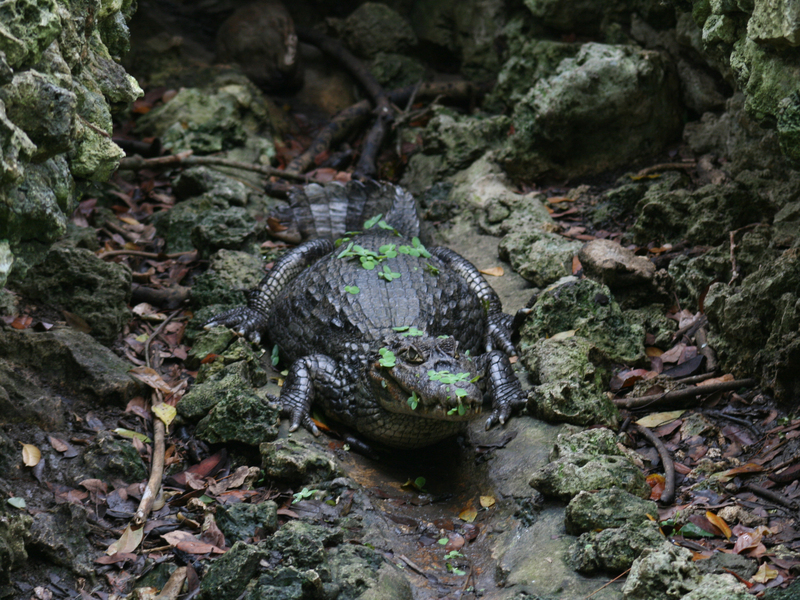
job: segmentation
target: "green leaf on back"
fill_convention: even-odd
[[[422,331],[413,326],[409,328],[407,332],[402,334],[402,337],[420,337],[425,335],[424,331]]]
[[[396,365],[396,358],[394,354],[387,348],[382,348],[378,351],[381,356],[378,362],[382,367],[391,368]]]
[[[439,274],[439,269],[431,264],[426,262],[425,267],[425,269],[433,275],[436,276]]]
[[[412,393],[411,397],[409,397],[407,401],[412,410],[416,409],[419,403],[419,398],[414,390]]]
[[[381,221],[378,221],[378,226],[383,229],[395,231],[395,228],[390,225],[383,220],[379,220]]]
[[[360,289],[356,286],[348,286],[350,285],[344,287],[345,291],[349,292],[349,293],[354,295],[359,293]]]
[[[271,363],[273,367],[277,366],[279,362],[279,349],[277,344],[275,344],[272,350],[271,355]]]
[[[466,396],[467,395],[467,391],[461,388],[456,388],[456,389],[455,393],[457,397],[462,398]]]
[[[393,327],[392,329],[397,332],[401,332],[409,330],[409,326],[399,326],[397,327]]]
[[[431,254],[420,241],[418,237],[412,237],[412,243],[413,247],[419,251],[421,256],[425,258],[431,258]]]
[[[466,410],[467,410],[465,406],[461,404],[459,404],[458,407],[458,413],[460,416],[464,416],[466,414]]]
[[[371,257],[365,256],[361,256],[360,261],[363,268],[367,270],[373,270],[377,264],[375,260]]]
[[[383,215],[384,214],[380,213],[364,222],[364,229],[369,229],[373,227],[379,221],[380,221]]]
[[[349,241],[351,239],[348,237],[344,237],[336,240],[335,240],[334,244],[336,248],[337,248],[344,243]]]
[[[401,275],[400,273],[394,272],[386,265],[383,266],[383,271],[379,272],[379,276],[390,282],[391,281],[400,277]]]
[[[352,249],[355,243],[351,242],[350,242],[346,248],[338,255],[337,254],[337,258],[342,258],[350,256],[353,256]]]
[[[449,416],[454,414],[457,412],[457,408],[455,407],[447,411],[447,415],[449,415]]]

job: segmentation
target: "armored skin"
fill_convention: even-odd
[[[301,233],[327,236],[301,244],[280,258],[251,296],[248,305],[215,316],[206,326],[226,325],[256,343],[268,338],[291,364],[279,400],[295,431],[301,425],[318,435],[318,431],[308,414],[314,401],[326,414],[357,430],[363,436],[394,448],[419,448],[461,432],[469,421],[480,416],[485,395],[492,403],[486,427],[504,423],[526,400],[507,356],[514,354],[510,329],[512,318],[503,312],[499,298],[471,263],[446,247],[426,248],[418,239],[420,225],[412,195],[391,184],[351,182],[344,184],[309,185],[291,199],[300,217]],[[379,215],[365,222],[359,217],[382,201],[391,206],[382,219]]]

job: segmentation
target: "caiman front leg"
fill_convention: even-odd
[[[498,348],[510,356],[516,355],[516,351],[511,341],[513,317],[502,312],[502,301],[475,266],[466,259],[454,251],[444,247],[435,247],[429,251],[461,276],[461,277],[479,298],[486,308],[488,325],[485,340],[485,346],[487,353]]]
[[[282,407],[282,413],[290,418],[289,431],[295,431],[301,425],[317,437],[320,433],[310,416],[310,410],[314,399],[320,401],[332,412],[338,416],[345,416],[348,409],[347,404],[353,390],[353,375],[347,367],[342,366],[332,358],[321,354],[314,354],[302,358],[294,362],[290,368],[278,400]]]
[[[335,247],[331,241],[324,239],[318,239],[304,243],[289,251],[277,260],[274,265],[255,290],[250,293],[247,306],[241,306],[215,316],[207,322],[204,327],[225,326],[230,328],[254,342],[259,343],[266,328],[270,310],[279,292],[305,268],[333,251]]]
[[[475,358],[478,372],[486,383],[487,390],[492,400],[492,411],[486,423],[487,430],[496,424],[504,424],[513,411],[523,408],[527,402],[527,398],[521,387],[519,380],[514,373],[508,357],[502,352],[498,350],[493,350]]]

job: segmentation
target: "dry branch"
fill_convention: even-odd
[[[629,409],[638,408],[648,405],[658,403],[666,403],[672,401],[683,400],[720,391],[728,391],[737,389],[741,387],[752,387],[758,382],[754,379],[744,379],[687,388],[656,394],[638,397],[613,399],[613,402],[617,407]]]
[[[661,440],[648,428],[641,425],[637,425],[637,430],[656,448],[664,466],[665,478],[665,488],[661,495],[660,501],[665,504],[669,504],[674,500],[675,490],[675,471],[674,464],[667,449]]]

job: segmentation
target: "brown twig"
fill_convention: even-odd
[[[706,370],[711,373],[714,373],[718,367],[718,362],[716,354],[713,348],[708,345],[707,338],[707,324],[703,324],[697,331],[695,335],[695,342],[700,354],[706,357]]]
[[[612,579],[602,586],[590,594],[583,598],[587,600],[602,590],[626,575],[630,572],[630,568],[620,574],[616,577]]]
[[[255,172],[270,177],[276,177],[306,183],[323,183],[317,180],[264,165],[248,163],[210,156],[193,156],[190,150],[179,154],[147,159],[138,156],[128,157],[121,160],[119,170],[138,170],[150,168],[164,169],[175,167],[204,166],[219,166]]]
[[[653,173],[662,171],[679,170],[688,170],[693,169],[697,166],[695,161],[680,163],[665,163],[654,165],[642,169],[633,177],[639,178],[644,177]]]
[[[657,450],[664,467],[665,477],[665,485],[664,490],[661,495],[660,501],[665,504],[669,504],[674,500],[675,488],[675,472],[674,463],[671,458],[667,449],[659,438],[648,428],[637,424],[637,429]]]
[[[743,487],[762,497],[772,501],[777,504],[784,506],[793,510],[797,510],[798,506],[798,503],[779,493],[767,489],[752,483],[746,483]]]
[[[100,259],[126,255],[137,256],[146,258],[163,260],[166,259],[174,259],[191,254],[196,253],[196,250],[170,254],[162,254],[149,252],[130,250],[113,250],[111,251],[103,252],[97,255]]]
[[[741,387],[751,387],[757,384],[756,379],[743,379],[682,389],[656,394],[638,397],[613,399],[613,402],[617,407],[629,409],[638,408],[658,402],[663,403],[672,401],[689,399],[697,396],[714,393],[720,391],[728,391],[737,389]]]
[[[154,416],[153,431],[153,447],[150,477],[133,519],[134,529],[143,526],[147,520],[153,505],[159,493],[163,476],[165,459],[165,446],[166,428],[164,422],[159,418]],[[172,313],[154,330],[145,343],[144,352],[147,367],[150,368],[150,343],[181,310],[177,310]]]
[[[673,380],[677,383],[688,385],[692,385],[713,378],[716,374],[712,372],[709,372],[698,375],[681,378],[676,378]]]
[[[175,285],[165,288],[153,288],[133,283],[132,288],[131,303],[135,305],[139,303],[144,302],[157,306],[163,306],[172,307],[177,306],[187,299],[191,296],[191,288],[179,285]]]

